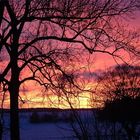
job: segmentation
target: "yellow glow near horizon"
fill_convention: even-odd
[[[36,86],[35,90],[31,90],[27,92],[27,90],[24,94],[24,92],[21,92],[20,97],[22,97],[23,98],[19,98],[19,107],[22,108],[58,108],[67,109],[71,108],[71,107],[66,97],[63,97],[65,96],[59,98],[58,96],[51,93],[46,94],[46,95],[41,92],[39,87]],[[91,102],[90,97],[91,99],[91,93],[89,92],[83,92],[78,95],[80,96],[74,97],[76,96],[71,96],[69,99],[71,103],[73,109],[74,108],[87,108],[98,107],[96,106],[91,106]],[[9,97],[10,96],[6,95],[6,100],[4,102],[4,108],[9,108]],[[93,85],[93,83],[91,83],[87,85],[85,89],[88,90],[90,90]],[[32,84],[31,86],[33,86]]]

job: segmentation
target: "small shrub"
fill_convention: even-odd
[[[30,117],[29,121],[31,122],[29,123],[38,123],[51,122],[55,122],[59,121],[59,116],[55,113],[50,113],[40,114],[36,112],[33,112]]]
[[[29,121],[32,123],[39,123],[40,121],[40,117],[38,113],[37,112],[33,112],[30,117]]]
[[[47,114],[42,115],[41,120],[43,122],[55,122],[59,121],[58,115],[54,113],[53,115],[53,113],[49,114],[45,113]]]

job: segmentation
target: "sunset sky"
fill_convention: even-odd
[[[20,104],[19,104],[21,108],[29,107],[33,108],[40,107],[52,107],[69,108],[69,103],[68,105],[66,97],[59,98],[49,90],[48,91],[44,91],[39,85],[32,81],[23,84],[20,91],[21,93],[21,98],[18,98],[21,100]],[[89,56],[88,52],[83,58],[81,53],[81,59],[84,59],[79,61],[82,61],[80,62],[73,62],[74,67],[83,69],[82,72],[82,74],[80,75],[83,79],[85,83],[85,88],[83,89],[88,90],[93,89],[96,83],[95,83],[94,79],[96,74],[100,73],[99,72],[104,70],[112,66],[116,65],[116,63],[112,57],[111,55],[100,53],[94,53]],[[85,91],[86,92],[81,92],[80,97],[74,98],[74,96],[72,96],[70,100],[73,102],[73,106],[79,108],[79,107],[84,108],[91,107],[89,106],[90,102],[90,97],[89,93]],[[140,31],[140,13],[136,12],[138,13],[131,15],[132,19],[126,18],[125,20],[124,18],[125,24],[125,28],[137,30]],[[129,62],[131,64],[135,64],[139,65],[139,61],[137,60],[133,61],[129,60],[128,59],[127,55],[122,52],[120,52],[120,53],[124,60]],[[8,95],[4,97],[8,100],[5,100],[5,107],[8,107],[9,102],[8,97]],[[29,71],[25,69],[22,73],[23,73],[23,76],[26,76],[26,74],[29,74]],[[120,64],[123,63],[120,59],[116,58],[115,60]],[[2,67],[7,63],[6,60],[2,63],[0,63],[1,67]],[[46,94],[45,92],[46,92],[48,93]]]

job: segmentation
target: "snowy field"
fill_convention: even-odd
[[[72,122],[65,119],[73,112],[67,111],[60,111],[60,112],[50,113],[52,114],[57,114],[57,118],[59,115],[59,121],[49,122],[43,122],[35,123],[31,123],[30,120],[32,113],[33,112],[20,112],[20,132],[21,140],[78,140],[74,132],[74,130],[72,126],[74,126],[74,128],[80,132],[80,126],[77,122],[77,121]],[[79,112],[78,113],[86,131],[90,138],[88,139],[93,140],[97,140],[100,136],[100,140],[114,140],[114,137],[116,135],[118,140],[127,140],[126,136],[124,132],[121,134],[122,130],[119,124],[118,123],[115,127],[116,134],[114,135],[114,125],[110,124],[106,122],[104,123],[99,123],[96,119],[95,121],[94,113],[89,110],[83,110]],[[9,123],[9,113],[5,113],[4,116],[4,129],[3,140],[10,140]],[[50,112],[38,112],[36,113],[40,115],[38,116],[42,116],[47,113],[48,115]],[[60,119],[61,117],[63,120]]]
[[[20,124],[21,140],[66,140],[74,140],[74,134],[69,124],[69,123],[60,122],[52,123],[30,123],[29,119],[31,114],[29,113],[20,113]],[[4,122],[5,127],[4,131],[3,140],[10,140],[9,135],[10,135],[9,128],[9,116],[8,112],[5,116],[5,124]]]
[[[74,133],[70,122],[65,121],[51,122],[31,123],[29,120],[31,116],[32,112],[20,112],[20,130],[21,140],[77,140]],[[10,125],[9,118],[9,113],[5,113],[4,116],[4,129],[3,140],[10,140],[9,123]],[[56,113],[59,114],[60,118],[66,118],[72,112],[68,111],[66,111],[62,112]],[[83,116],[83,121],[85,118],[87,122],[87,118],[89,120],[91,120],[86,117],[90,115],[87,115],[88,111],[82,111],[81,116],[80,114],[81,119]],[[47,113],[45,112],[38,112],[38,113],[41,117],[43,113]],[[75,124],[77,125],[76,122]]]

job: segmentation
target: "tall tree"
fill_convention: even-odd
[[[138,66],[132,66],[124,64],[122,65],[117,66],[114,68],[110,69],[102,74],[101,75],[98,80],[100,84],[99,91],[97,90],[103,97],[104,95],[104,99],[107,100],[114,101],[112,100],[120,99],[124,98],[129,97],[133,99],[137,98],[135,97],[140,97],[140,67]]]
[[[107,53],[113,56],[119,56],[117,52],[121,50],[124,50],[130,54],[138,54],[135,47],[133,45],[132,40],[138,35],[132,34],[124,30],[120,30],[120,26],[116,19],[129,13],[136,10],[138,6],[138,0],[102,0],[104,1],[96,0],[23,0],[0,0],[0,48],[0,55],[2,67],[1,66],[0,81],[3,90],[9,92],[10,98],[10,117],[11,121],[10,126],[11,136],[11,140],[20,140],[19,130],[18,99],[21,85],[29,80],[34,80],[46,88],[59,88],[59,87],[56,81],[58,79],[57,75],[67,75],[62,64],[67,56],[71,56],[74,51],[70,51],[72,44],[76,47],[84,48],[90,53],[96,52]],[[22,74],[24,70],[29,71],[27,75],[23,77]],[[67,76],[69,82],[72,82],[70,76]]]
[[[99,114],[100,118],[104,120],[108,120],[114,122],[118,122],[123,126],[121,127],[125,130],[129,140],[135,139],[139,139],[139,134],[137,133],[137,129],[140,116],[139,108],[140,106],[140,68],[139,66],[135,66],[121,65],[122,66],[117,66],[113,69],[106,72],[99,78],[100,84],[100,88],[98,92],[104,96],[105,101],[105,105]]]

